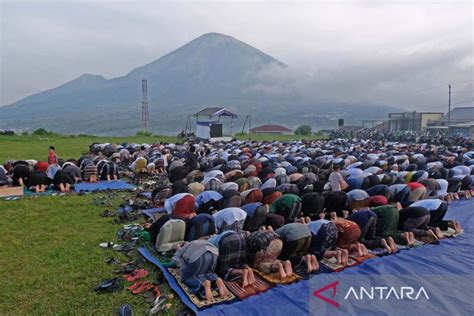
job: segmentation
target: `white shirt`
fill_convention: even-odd
[[[415,206],[419,207],[423,207],[427,209],[429,212],[434,211],[438,209],[443,202],[442,200],[438,199],[423,199],[425,200],[421,200],[417,201],[410,205],[412,208],[412,206],[415,207]]]

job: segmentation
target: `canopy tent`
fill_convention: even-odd
[[[238,118],[238,116],[234,113],[228,109],[224,107],[208,107],[194,114],[194,118],[195,117],[199,119],[200,116],[206,116],[210,119],[213,117],[219,117],[224,116],[234,118]]]
[[[214,137],[222,137],[222,124],[220,121],[221,117],[231,117],[231,136],[233,133],[233,119],[238,118],[238,116],[230,110],[226,108],[222,107],[207,107],[193,115],[196,119],[196,134],[197,138],[207,140]]]

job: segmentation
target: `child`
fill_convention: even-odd
[[[54,146],[50,146],[49,148],[48,159],[48,163],[51,164],[57,164],[58,161],[57,156],[55,152],[55,148]]]

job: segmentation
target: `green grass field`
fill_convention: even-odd
[[[50,137],[28,136],[4,136],[0,135],[0,142],[2,149],[0,152],[0,162],[10,159],[34,159],[40,161],[47,160],[48,150],[49,146],[55,146],[58,156],[65,159],[72,158],[78,159],[81,155],[89,150],[89,145],[95,142],[102,143],[108,142],[111,143],[153,143],[157,141],[170,142],[177,142],[179,138],[168,136],[141,136],[119,137],[106,137],[84,136],[54,136]]]
[[[131,304],[136,315],[144,314],[148,307],[142,297],[131,295],[126,289],[118,293],[97,295],[92,289],[101,281],[116,276],[112,272],[117,266],[104,264],[104,260],[113,256],[117,257],[124,262],[126,258],[114,250],[103,249],[98,246],[100,242],[115,241],[115,235],[120,226],[113,224],[111,219],[100,218],[99,214],[108,208],[101,206],[95,206],[91,200],[98,194],[82,196],[42,196],[34,198],[25,197],[15,201],[0,200],[0,213],[2,217],[0,224],[0,284],[1,288],[0,303],[0,313],[4,315],[23,315],[77,314],[114,315],[117,307],[126,302]],[[60,158],[77,158],[88,150],[90,144],[94,142],[121,143],[125,142],[148,143],[159,141],[176,142],[177,138],[164,136],[154,137],[142,136],[124,137],[60,136],[46,137],[24,136],[0,136],[0,161],[4,162],[8,159],[27,159],[46,160],[49,145],[54,145]],[[290,140],[295,136],[250,135],[251,139],[264,140]],[[172,315],[184,307],[176,297],[172,300],[173,306],[168,314]],[[123,196],[119,195],[113,199],[114,208],[121,203]],[[165,285],[163,291],[168,294],[172,293]],[[248,134],[241,137],[248,140]],[[146,266],[150,271],[153,266]]]
[[[6,136],[0,135],[0,144],[2,149],[0,152],[0,163],[10,159],[14,160],[23,159],[34,159],[39,161],[47,159],[49,145],[55,146],[58,156],[65,159],[74,158],[78,158],[84,153],[88,151],[90,145],[95,142],[102,143],[146,143],[151,144],[158,141],[165,142],[179,142],[178,137],[168,136],[140,136],[118,137],[74,136],[63,136],[59,135],[50,137],[28,136]],[[281,141],[287,141],[295,139],[323,139],[324,137],[320,135],[305,136],[299,135],[283,135],[261,134],[250,134],[248,135],[238,135],[237,138],[241,140],[249,140],[266,141],[270,140]]]

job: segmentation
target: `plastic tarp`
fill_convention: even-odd
[[[316,275],[309,279],[285,286],[277,286],[266,292],[232,304],[214,306],[199,313],[205,315],[357,315],[471,315],[474,310],[474,300],[472,294],[474,290],[474,200],[455,201],[451,204],[445,219],[456,219],[460,221],[465,231],[461,236],[440,241],[440,245],[430,245],[403,251],[393,255],[369,260],[358,266],[346,269],[338,273],[322,274]],[[360,296],[362,287],[366,292],[374,291],[374,298]],[[414,290],[413,300],[406,297],[406,291]],[[405,299],[396,299],[401,296],[402,287],[405,287]],[[314,295],[319,290],[318,295],[332,301],[335,305]],[[416,297],[422,286],[429,299],[422,293]],[[384,292],[380,300],[379,292]],[[392,288],[391,295],[386,296]],[[348,292],[350,297],[345,298]],[[349,292],[352,287],[354,292]]]
[[[108,190],[131,190],[135,188],[135,186],[123,180],[116,180],[112,181],[104,181],[93,183],[79,183],[74,185],[74,188],[75,192],[86,191],[94,191],[99,190],[97,191]]]

